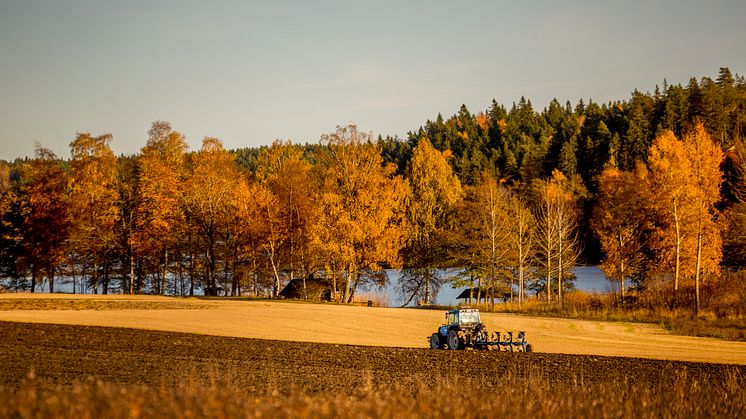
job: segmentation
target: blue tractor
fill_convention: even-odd
[[[480,350],[496,350],[532,352],[533,346],[525,340],[525,332],[520,330],[515,337],[513,332],[508,332],[504,334],[497,332],[491,334],[481,320],[479,310],[468,308],[450,309],[446,314],[446,322],[438,328],[437,332],[428,337],[431,349],[439,349],[462,350],[468,348]]]

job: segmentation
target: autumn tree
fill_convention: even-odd
[[[591,222],[592,227],[601,244],[604,255],[600,267],[606,277],[617,282],[621,298],[625,296],[626,282],[639,274],[644,267],[644,254],[643,250],[652,226],[647,206],[650,199],[650,187],[646,168],[639,163],[634,172],[621,171],[614,167],[608,167],[602,173],[598,181],[599,188]]]
[[[289,142],[275,141],[270,147],[262,149],[257,159],[256,166],[257,181],[271,192],[264,195],[264,214],[267,219],[267,226],[272,226],[265,236],[272,255],[272,264],[275,275],[276,292],[279,292],[279,279],[276,260],[277,251],[285,255],[286,265],[291,281],[298,273],[303,279],[305,296],[305,280],[309,272],[313,269],[310,254],[310,225],[312,221],[315,207],[313,200],[310,174],[311,164],[302,158],[303,153],[301,148]]]
[[[692,131],[686,134],[683,139],[685,153],[690,163],[693,195],[693,233],[696,238],[696,258],[694,275],[695,281],[696,311],[700,312],[700,283],[704,276],[718,274],[722,251],[721,228],[717,218],[720,214],[714,205],[720,200],[720,189],[723,179],[720,167],[724,155],[701,123],[697,123]]]
[[[287,223],[287,220],[282,212],[282,205],[279,197],[272,191],[264,186],[256,191],[255,198],[255,202],[259,207],[259,216],[261,221],[261,225],[257,231],[263,252],[269,260],[274,280],[273,283],[272,296],[276,298],[281,290],[281,280],[280,276],[282,255],[281,250],[289,239],[289,233],[290,227]]]
[[[135,218],[136,228],[132,238],[132,243],[137,257],[150,261],[160,268],[160,281],[154,286],[158,293],[165,294],[169,263],[169,254],[179,242],[180,231],[185,222],[181,199],[183,193],[185,172],[184,154],[187,148],[184,137],[180,133],[173,131],[167,122],[155,121],[149,133],[149,138],[146,145],[142,148],[139,160],[139,176],[138,203]]]
[[[241,295],[241,289],[243,285],[251,286],[253,293],[257,295],[261,275],[262,255],[265,254],[266,246],[271,242],[267,240],[267,232],[272,230],[272,226],[268,225],[265,215],[268,208],[268,204],[272,199],[271,192],[258,183],[250,181],[249,176],[241,176],[234,191],[233,197],[235,210],[229,226],[234,242],[235,250],[233,269],[233,279],[231,287],[231,295]],[[274,278],[273,293],[278,289],[277,277]]]
[[[192,170],[187,174],[183,197],[187,220],[195,229],[206,269],[205,276],[206,280],[205,289],[205,295],[217,295],[218,289],[216,270],[219,259],[216,253],[221,232],[225,230],[232,216],[234,209],[233,205],[235,201],[233,194],[240,176],[234,162],[232,155],[224,149],[221,141],[215,138],[205,137],[200,150],[192,158]]]
[[[121,156],[117,159],[118,167],[118,172],[116,186],[118,198],[117,205],[119,213],[119,219],[115,233],[117,237],[118,244],[121,278],[128,278],[123,284],[123,292],[134,293],[136,280],[135,271],[135,260],[134,237],[137,229],[138,195],[139,179],[138,156]]]
[[[11,279],[11,288],[17,290],[26,288],[25,271],[19,262],[24,253],[22,243],[23,221],[19,169],[0,161],[0,277]]]
[[[355,289],[364,281],[370,279],[382,286],[386,278],[381,274],[385,266],[395,266],[399,264],[398,252],[401,246],[401,199],[407,194],[400,178],[394,175],[395,166],[383,164],[380,146],[374,143],[370,134],[358,131],[355,125],[336,128],[335,132],[323,135],[321,141],[324,146],[314,157],[317,161],[315,172],[317,199],[320,209],[312,234],[312,245],[317,249],[324,264],[327,278],[331,279],[332,291],[340,301],[351,302]],[[337,287],[341,285],[341,295],[337,296]]]
[[[56,155],[49,150],[37,145],[35,158],[26,165],[23,175],[24,181],[22,188],[22,210],[23,222],[22,227],[23,259],[30,269],[32,276],[31,292],[34,292],[38,276],[41,272],[48,282],[50,292],[54,292],[54,282],[56,269],[64,261],[69,230],[68,203],[66,198],[67,188],[67,176]]]
[[[108,293],[111,264],[109,258],[116,248],[117,240],[115,230],[119,214],[116,203],[118,198],[116,188],[117,166],[116,159],[109,145],[112,139],[111,133],[95,137],[88,133],[79,133],[71,144],[71,170],[69,186],[70,193],[71,243],[74,251],[84,256],[83,263],[92,266],[91,285],[95,293],[100,285],[104,294]]]
[[[691,229],[695,215],[695,199],[692,187],[694,181],[692,163],[688,157],[683,143],[670,131],[665,131],[656,138],[649,151],[648,162],[650,169],[651,191],[651,205],[657,215],[658,224],[656,242],[652,244],[659,261],[659,265],[665,270],[673,271],[674,290],[678,290],[682,275],[689,271],[693,271],[690,261],[694,260],[693,246],[687,246],[685,240],[691,241],[692,234]]]
[[[572,179],[566,178],[562,172],[554,170],[552,180],[557,189],[552,193],[556,193],[557,213],[557,231],[558,235],[557,240],[558,249],[557,253],[558,257],[557,269],[558,277],[558,299],[561,306],[564,302],[563,291],[566,281],[569,281],[572,274],[573,269],[576,265],[580,255],[581,250],[579,240],[579,216],[576,198],[572,193],[573,188]]]
[[[406,208],[406,227],[405,268],[403,285],[410,294],[409,302],[416,296],[421,296],[423,303],[429,304],[436,293],[439,282],[437,270],[444,267],[446,258],[443,253],[445,233],[448,227],[448,216],[455,204],[461,199],[462,193],[461,185],[448,162],[449,152],[441,152],[435,149],[427,139],[422,139],[414,150],[407,172],[407,178],[410,187]]]
[[[530,267],[530,263],[534,250],[536,239],[536,220],[533,214],[524,200],[518,193],[510,192],[507,197],[508,240],[510,244],[510,264],[516,268],[519,289],[518,294],[519,304],[522,304],[525,298],[525,285],[526,275]]]
[[[552,283],[553,275],[556,271],[557,292],[559,305],[563,303],[562,291],[565,284],[571,277],[571,272],[576,263],[580,253],[578,241],[578,211],[575,197],[572,193],[574,185],[561,171],[555,170],[550,179],[535,182],[534,187],[536,196],[535,213],[537,229],[537,262],[542,268],[544,274],[547,297],[547,303],[551,305],[553,288]]]
[[[729,188],[733,196],[734,204],[729,208],[725,214],[728,227],[725,231],[724,250],[724,259],[733,264],[743,265],[746,260],[746,143],[741,140],[736,142],[733,152],[728,154],[727,164],[732,165],[733,171],[727,180]]]

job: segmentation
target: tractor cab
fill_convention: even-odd
[[[453,327],[466,328],[473,328],[481,323],[479,311],[476,309],[455,309],[453,310],[449,310],[446,314],[446,324],[449,328]]]

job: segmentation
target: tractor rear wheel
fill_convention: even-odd
[[[454,350],[459,350],[464,349],[464,342],[459,336],[458,332],[455,330],[451,330],[448,335],[448,345],[449,349]]]
[[[443,349],[443,345],[441,343],[439,335],[435,332],[430,338],[430,347],[433,349]]]
[[[531,344],[526,344],[525,347],[525,352],[533,352],[533,348]]]

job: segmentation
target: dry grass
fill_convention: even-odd
[[[248,392],[228,381],[204,383],[191,380],[171,386],[123,385],[89,379],[69,386],[45,382],[30,376],[17,387],[0,386],[0,417],[37,418],[65,417],[86,418],[127,418],[150,417],[167,418],[318,417],[353,418],[409,418],[424,417],[469,418],[520,416],[525,417],[592,417],[596,418],[683,417],[744,417],[746,413],[746,394],[743,390],[744,378],[733,373],[715,385],[703,377],[690,377],[684,369],[675,377],[673,385],[631,386],[622,378],[600,382],[585,382],[581,373],[574,377],[575,384],[558,388],[542,378],[505,376],[500,387],[484,391],[478,379],[460,380],[457,384],[450,380],[434,379],[432,384],[405,381],[383,385],[370,385],[340,393],[311,393],[300,391],[282,392],[270,385],[258,392]]]
[[[389,306],[389,297],[385,293],[379,292],[362,292],[360,293],[356,293],[353,300],[356,305],[362,305],[376,307],[385,307]]]
[[[443,313],[439,311],[392,308],[375,308],[319,304],[306,304],[260,301],[229,301],[118,296],[114,297],[82,296],[76,298],[107,304],[112,301],[159,301],[186,305],[182,310],[159,309],[101,310],[12,310],[0,311],[0,320],[26,322],[125,327],[215,335],[310,342],[407,347],[427,347],[426,339],[443,320]],[[746,364],[746,343],[672,335],[658,325],[637,323],[592,321],[525,316],[509,314],[485,313],[482,318],[491,330],[524,330],[535,349],[539,352],[639,357],[644,358]],[[20,298],[9,294],[0,295],[0,300]],[[20,299],[47,298],[24,296]]]
[[[162,301],[158,300],[152,301],[142,300],[110,300],[86,299],[44,298],[30,299],[32,298],[14,299],[4,298],[0,300],[0,311],[31,310],[38,310],[42,311],[53,310],[156,310],[202,309],[209,308],[205,305],[181,301],[166,300]]]
[[[691,308],[675,307],[668,307],[662,304],[646,304],[642,302],[623,304],[615,294],[592,294],[580,292],[574,292],[566,295],[563,307],[556,304],[548,306],[545,302],[530,300],[521,305],[513,303],[496,304],[491,310],[495,312],[547,317],[585,320],[646,323],[656,324],[673,333],[690,336],[707,337],[746,342],[746,318],[741,315],[718,316],[713,310],[703,310],[699,315],[695,315]],[[480,309],[488,311],[487,305],[481,305]]]

